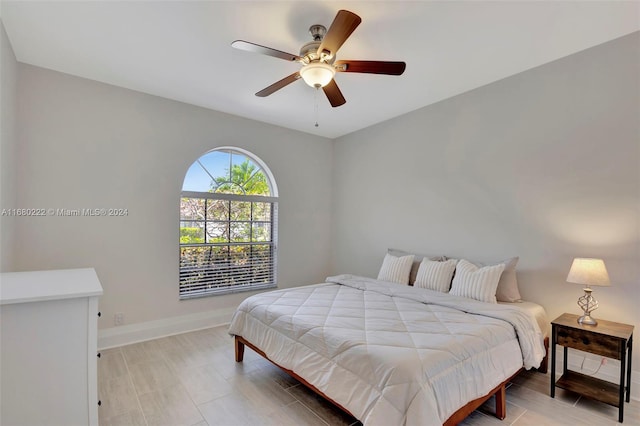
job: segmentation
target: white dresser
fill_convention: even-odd
[[[97,372],[97,339],[98,297],[104,293],[94,269],[59,270],[7,273],[0,274],[0,422],[1,426],[26,425],[98,425]]]

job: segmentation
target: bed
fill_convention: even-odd
[[[545,334],[540,328],[546,321],[544,310],[536,304],[492,304],[421,288],[411,287],[353,275],[329,277],[326,283],[258,294],[245,300],[234,314],[228,333],[235,337],[236,361],[241,362],[245,344],[300,380],[306,385],[367,425],[455,425],[492,396],[496,395],[496,417],[505,417],[505,384],[522,369],[546,368]]]

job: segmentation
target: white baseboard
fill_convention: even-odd
[[[182,333],[212,327],[229,323],[236,308],[228,308],[163,319],[98,330],[98,349],[107,349]]]
[[[619,361],[606,358],[606,364],[602,365],[598,370],[602,357],[570,349],[568,355],[568,368],[573,371],[581,372],[603,380],[607,380],[616,384],[620,382],[620,363]],[[631,379],[631,399],[640,401],[640,371],[636,370],[632,370]],[[562,373],[563,346],[556,346],[556,381]],[[586,358],[582,372],[580,368],[586,355]],[[590,374],[597,370],[596,374]],[[551,361],[549,359],[549,367]]]

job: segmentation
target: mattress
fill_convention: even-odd
[[[548,316],[545,309],[540,305],[534,302],[526,301],[522,301],[518,302],[497,302],[502,305],[509,306],[515,309],[519,309],[525,311],[529,315],[534,318],[537,323],[539,328],[546,338],[549,334],[549,326],[550,324]]]
[[[441,425],[453,413],[470,401],[485,395],[523,367],[537,367],[544,356],[543,336],[533,314],[520,307],[484,303],[456,296],[349,275],[328,278],[327,283],[259,294],[246,299],[234,314],[229,330],[229,334],[241,336],[263,351],[270,360],[292,371],[348,410],[366,425]]]

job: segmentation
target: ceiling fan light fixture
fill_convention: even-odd
[[[333,66],[320,62],[313,62],[302,67],[299,73],[305,82],[311,87],[318,88],[323,87],[330,83],[336,72]]]
[[[361,18],[354,13],[347,10],[339,10],[328,30],[322,25],[312,25],[309,30],[314,40],[305,44],[301,47],[299,56],[257,44],[241,40],[237,40],[232,43],[232,47],[238,49],[270,56],[292,62],[299,62],[302,66],[299,70],[254,94],[259,97],[266,97],[298,80],[303,79],[306,84],[317,89],[322,88],[332,107],[338,107],[345,104],[346,100],[342,94],[334,78],[337,72],[394,75],[402,75],[406,67],[405,62],[393,61],[346,60],[336,61],[336,53],[361,22]]]

